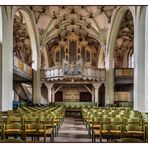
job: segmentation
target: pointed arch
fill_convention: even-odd
[[[134,25],[135,27],[135,7],[133,6],[121,6],[123,7],[118,7],[118,8],[114,10],[112,15],[111,22],[108,32],[107,39],[105,58],[106,64],[105,62],[106,74],[106,82],[105,87],[106,85],[105,94],[105,102],[106,104],[110,104],[114,103],[114,69],[113,71],[114,65],[114,53],[115,43],[118,33],[121,22],[124,16],[128,9],[131,13],[133,18]]]
[[[121,7],[117,9],[113,12],[113,17],[112,15],[111,23],[108,33],[107,38],[106,51],[105,55],[106,59],[106,68],[109,68],[110,66],[113,67],[113,57],[115,45],[115,41],[117,37],[120,25],[122,20],[124,16],[128,9],[131,13],[133,18],[133,22],[135,23],[135,9],[134,7],[124,6],[125,7]]]
[[[32,68],[35,70],[37,70],[38,67],[40,67],[40,51],[39,36],[36,26],[34,16],[31,10],[30,10],[26,7],[24,7],[14,6],[12,12],[12,20],[14,20],[15,15],[18,10],[21,12],[24,17],[25,21],[26,21],[26,25],[28,29],[28,33],[30,38],[31,43],[32,57],[32,61],[34,61],[32,65]]]

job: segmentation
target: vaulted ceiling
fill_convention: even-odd
[[[57,36],[61,36],[63,37],[69,33],[69,32],[74,31],[83,38],[84,37],[89,36],[101,42],[101,44],[105,44],[107,32],[111,18],[112,12],[116,7],[114,6],[30,6],[31,10],[33,10],[35,15],[37,26],[40,33],[41,37],[45,35],[46,33],[46,42],[51,38]]]
[[[98,51],[102,44],[102,46],[106,45],[106,41],[109,28],[113,11],[121,6],[28,6],[29,8],[33,13],[34,14],[37,27],[40,37],[40,43],[41,47],[45,47],[49,49],[54,45],[62,38],[65,38],[69,33],[73,31],[74,32],[81,37],[80,38],[80,39],[84,39],[88,41],[88,43],[93,45]],[[133,24],[132,17],[131,13],[127,12],[121,24],[120,30],[117,38],[115,52],[116,55],[120,55],[120,53],[124,54],[124,50],[133,48]],[[20,40],[24,42],[24,47],[30,49],[30,41],[26,24],[24,19],[20,12],[18,11],[15,18],[14,23],[14,32],[15,42],[16,44],[16,40]]]

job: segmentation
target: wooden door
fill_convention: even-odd
[[[63,92],[61,91],[57,91],[55,95],[55,102],[63,102]]]
[[[90,92],[80,92],[80,102],[91,102],[92,100],[92,96]]]

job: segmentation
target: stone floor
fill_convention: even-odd
[[[85,126],[82,120],[78,117],[65,117],[64,121],[61,127],[60,128],[58,133],[54,140],[55,144],[57,141],[57,143],[59,142],[66,143],[64,142],[69,143],[83,143],[87,142],[88,143],[92,142],[91,138],[89,138],[88,133],[88,131],[87,131]]]

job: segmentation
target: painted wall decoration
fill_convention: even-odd
[[[23,63],[25,63],[30,66],[31,66],[33,61],[32,60],[32,55],[30,39],[28,32],[26,23],[24,18],[21,12],[19,11],[17,11],[14,19],[13,30],[13,52],[14,56],[15,56],[20,59]]]

